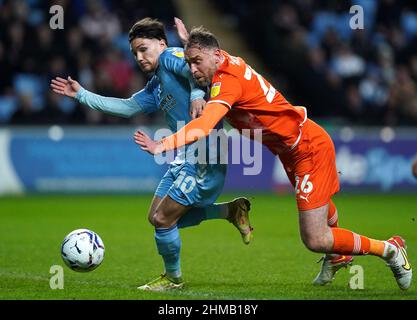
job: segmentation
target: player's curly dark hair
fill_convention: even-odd
[[[186,47],[200,46],[202,47],[219,49],[220,47],[218,40],[216,38],[213,33],[212,33],[207,29],[202,26],[198,27],[193,27],[189,34],[188,43],[187,41]]]
[[[167,45],[168,45],[167,37],[166,36],[163,23],[156,19],[148,18],[144,18],[134,24],[130,30],[128,36],[129,42],[132,42],[136,38],[142,38],[153,39],[164,40]]]

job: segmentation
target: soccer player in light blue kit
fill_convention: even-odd
[[[192,154],[197,148],[191,146],[178,153],[157,188],[150,208],[148,217],[151,224],[155,226],[155,239],[158,251],[164,260],[165,270],[163,275],[137,288],[142,290],[159,291],[182,288],[183,284],[180,265],[180,255],[181,241],[178,229],[199,224],[202,221],[210,219],[226,219],[238,229],[245,244],[249,244],[253,237],[248,215],[250,203],[247,199],[242,197],[226,203],[214,203],[223,188],[226,172],[226,164],[220,164],[220,148],[215,155],[217,162],[195,163],[196,157]],[[65,79],[58,77],[51,82],[52,90],[59,94],[75,98],[81,103],[93,109],[123,117],[130,117],[138,113],[147,113],[163,111],[170,129],[175,133],[183,125],[201,113],[205,103],[204,98],[205,92],[195,86],[190,70],[185,60],[182,48],[168,48],[163,24],[157,20],[146,18],[134,24],[129,33],[129,40],[132,52],[142,71],[152,76],[143,89],[128,99],[105,97],[92,93],[81,87],[79,83],[69,77]],[[210,150],[206,150],[206,154],[211,155]],[[207,142],[206,148],[210,149]]]

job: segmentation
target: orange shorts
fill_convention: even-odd
[[[297,205],[299,211],[304,211],[314,209],[322,206],[328,203],[333,195],[339,191],[339,181],[336,166],[336,160],[334,144],[327,132],[312,120],[308,119],[302,128],[302,135],[298,146],[290,152],[279,155],[288,177],[295,189]]]

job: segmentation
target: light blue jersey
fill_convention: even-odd
[[[120,116],[129,117],[139,113],[150,113],[160,111],[164,112],[167,123],[171,131],[175,132],[191,120],[190,109],[190,102],[195,99],[204,98],[205,92],[194,86],[194,82],[188,66],[184,58],[183,48],[167,48],[159,57],[159,66],[156,72],[143,89],[128,99],[123,99],[104,97],[90,92],[82,88],[77,94],[76,99],[93,109]],[[179,151],[177,156],[162,179],[155,193],[159,198],[168,195],[176,201],[186,206],[205,206],[213,203],[220,194],[223,188],[226,172],[226,164],[220,164],[220,148],[216,147],[217,153],[210,152],[211,149],[207,138],[206,148],[207,162],[213,161],[217,164],[194,164],[194,152],[197,148],[192,143]]]
[[[133,95],[133,97],[142,108],[143,112],[148,113],[158,110],[163,110],[169,128],[173,133],[176,132],[187,123],[192,120],[189,106],[191,100],[204,98],[205,92],[194,86],[194,82],[189,68],[184,58],[184,53],[182,48],[168,48],[160,55],[159,62],[159,66],[155,74],[147,84],[143,90]],[[190,144],[178,149],[178,155],[175,161],[176,163],[183,162],[187,156],[190,159],[195,158],[194,152],[197,148],[196,143]],[[219,163],[218,155],[209,153],[212,148],[207,144],[206,148],[207,162]],[[152,96],[155,102],[153,106],[150,102]],[[215,129],[219,129],[223,126],[221,122]]]

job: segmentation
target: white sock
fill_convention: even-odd
[[[396,257],[396,256],[398,252],[398,248],[394,245],[386,241],[383,241],[385,245],[384,250],[382,257],[383,259],[388,260],[392,259],[392,258]]]

